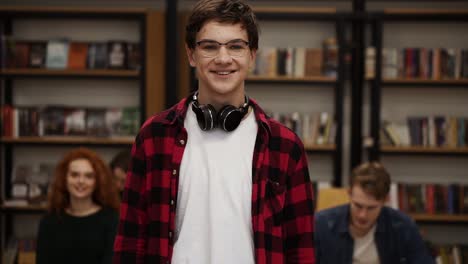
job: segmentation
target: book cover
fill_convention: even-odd
[[[16,41],[15,45],[14,60],[14,66],[17,68],[27,68],[29,65],[30,45],[28,42],[22,41]]]
[[[127,43],[127,46],[126,44],[128,58],[127,63],[127,68],[131,70],[140,70],[141,66],[141,53],[140,44],[138,43]]]
[[[323,75],[324,75],[328,77],[337,77],[338,59],[338,46],[335,38],[331,37],[333,38],[327,38],[323,43]]]
[[[122,41],[109,41],[108,44],[108,67],[112,69],[124,69],[126,66],[126,62],[127,56],[126,52],[127,50],[126,46],[126,42]]]
[[[50,40],[47,44],[46,67],[50,69],[64,69],[67,67],[68,63],[68,56],[69,42],[66,40]]]
[[[43,68],[45,67],[47,42],[32,42],[31,44],[29,61],[30,67],[37,68]]]
[[[67,135],[85,135],[87,134],[86,125],[86,110],[83,108],[68,108],[65,112],[65,121],[64,134]]]
[[[94,42],[89,44],[88,48],[87,63],[87,67],[90,69],[106,69],[108,64],[107,43],[103,42]]]
[[[323,53],[322,49],[314,48],[307,48],[305,51],[305,76],[321,76],[322,74],[322,70],[323,66],[322,63],[324,59],[323,57]]]
[[[88,43],[82,42],[71,42],[70,44],[69,51],[68,64],[68,68],[73,69],[86,69],[86,65],[88,48]]]
[[[122,109],[120,108],[110,108],[106,110],[105,119],[106,126],[107,130],[107,133],[111,136],[117,136],[121,135],[121,131]]]
[[[121,130],[121,135],[134,136],[137,134],[140,126],[140,113],[137,107],[126,107],[122,109]]]
[[[50,135],[64,135],[65,127],[65,115],[66,107],[60,106],[48,106],[43,109],[41,115],[41,119],[43,126],[43,133],[45,136]]]
[[[305,66],[306,48],[302,47],[297,47],[296,49],[295,47],[294,58],[294,67],[293,65],[294,73],[294,77],[304,77],[305,75]]]
[[[107,131],[106,124],[105,120],[106,110],[105,108],[89,108],[86,112],[86,119],[87,133],[89,136],[93,136],[102,137],[108,136]]]

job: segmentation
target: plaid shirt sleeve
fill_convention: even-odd
[[[284,210],[283,229],[285,233],[285,255],[286,263],[294,263],[311,264],[315,263],[315,255],[313,238],[314,226],[314,215],[312,187],[309,176],[307,159],[302,142],[295,136],[295,143],[290,152],[290,165],[288,169],[290,172],[288,176]]]
[[[128,173],[124,195],[120,209],[120,215],[118,231],[114,244],[114,253],[113,264],[128,263],[144,263],[146,251],[147,231],[148,220],[146,212],[146,203],[147,197],[145,176],[146,172],[144,145],[145,141],[143,137],[139,133],[132,148],[132,156]]]

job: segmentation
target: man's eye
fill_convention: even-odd
[[[243,46],[242,45],[234,44],[232,45],[231,46],[230,44],[229,49],[234,50],[242,50],[243,48]]]

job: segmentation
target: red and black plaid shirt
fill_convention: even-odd
[[[132,149],[132,157],[120,212],[120,223],[114,246],[114,264],[141,263],[170,263],[174,244],[173,233],[175,229],[175,219],[179,172],[184,149],[188,138],[186,129],[183,127],[185,115],[188,108],[188,100],[184,99],[173,107],[147,120],[137,136]],[[254,234],[255,258],[257,264],[304,263],[315,263],[315,255],[313,241],[313,196],[309,176],[306,155],[301,141],[291,130],[266,116],[262,109],[251,99],[258,126],[258,132],[253,156],[252,201],[252,225]]]

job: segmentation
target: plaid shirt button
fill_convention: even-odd
[[[185,143],[186,142],[182,139],[180,140],[179,141],[180,145],[184,145]]]
[[[172,173],[174,175],[178,174],[177,173],[177,170],[175,168]]]

